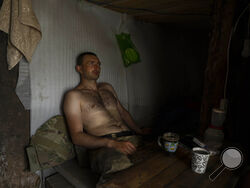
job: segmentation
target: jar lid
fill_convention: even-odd
[[[225,111],[221,109],[217,108],[213,108],[213,110],[212,108],[213,112],[220,113],[225,113]]]

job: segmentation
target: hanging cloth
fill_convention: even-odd
[[[42,37],[41,30],[40,26],[36,17],[32,9],[31,0],[4,0],[0,12],[0,30],[4,31],[5,33],[9,34],[8,38],[7,55],[8,69],[11,70],[21,59],[24,56],[28,62],[31,62],[31,59],[37,45]]]

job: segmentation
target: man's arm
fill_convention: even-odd
[[[119,113],[120,113],[122,118],[130,128],[138,134],[144,135],[148,135],[152,133],[152,129],[147,127],[145,128],[141,128],[137,126],[137,125],[128,111],[123,107],[119,101],[118,102],[118,107]]]
[[[113,148],[125,154],[130,154],[134,152],[135,151],[135,147],[129,142],[119,142],[106,138],[98,137],[84,133],[83,130],[83,126],[81,108],[81,94],[77,91],[70,91],[70,92],[66,94],[64,102],[64,111],[67,121],[68,124],[71,137],[74,144],[82,146],[89,148],[95,148],[104,147]]]
[[[114,89],[110,84],[106,83],[105,84],[105,88],[111,92],[112,92],[115,97],[117,101],[117,107],[120,114],[122,118],[126,123],[129,127],[130,128],[138,134],[144,134],[143,130],[138,127],[130,114],[122,105],[120,102]]]
[[[152,129],[150,128],[142,128],[138,127],[130,114],[121,104],[118,100],[118,107],[119,113],[120,113],[122,118],[130,128],[138,134],[144,135],[148,135],[152,133]]]
[[[120,114],[122,118],[126,123],[129,127],[130,128],[138,134],[143,134],[143,132],[141,128],[139,128],[130,114],[121,104],[119,101],[118,102],[117,106]]]

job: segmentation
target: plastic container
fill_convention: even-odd
[[[206,129],[204,136],[204,142],[210,150],[214,150],[215,151],[220,149],[223,143],[224,137],[224,133],[222,129],[215,129],[210,127]]]
[[[215,108],[213,108],[212,111],[211,125],[217,127],[222,127],[223,124],[225,120],[225,114],[226,114],[224,110],[219,109]]]

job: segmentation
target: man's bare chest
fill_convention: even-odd
[[[116,108],[117,101],[113,94],[109,91],[107,90],[101,89],[97,91],[87,90],[82,91],[82,97],[84,102],[81,105],[81,107],[82,111],[86,112],[90,112],[104,110],[108,110],[114,108]]]

